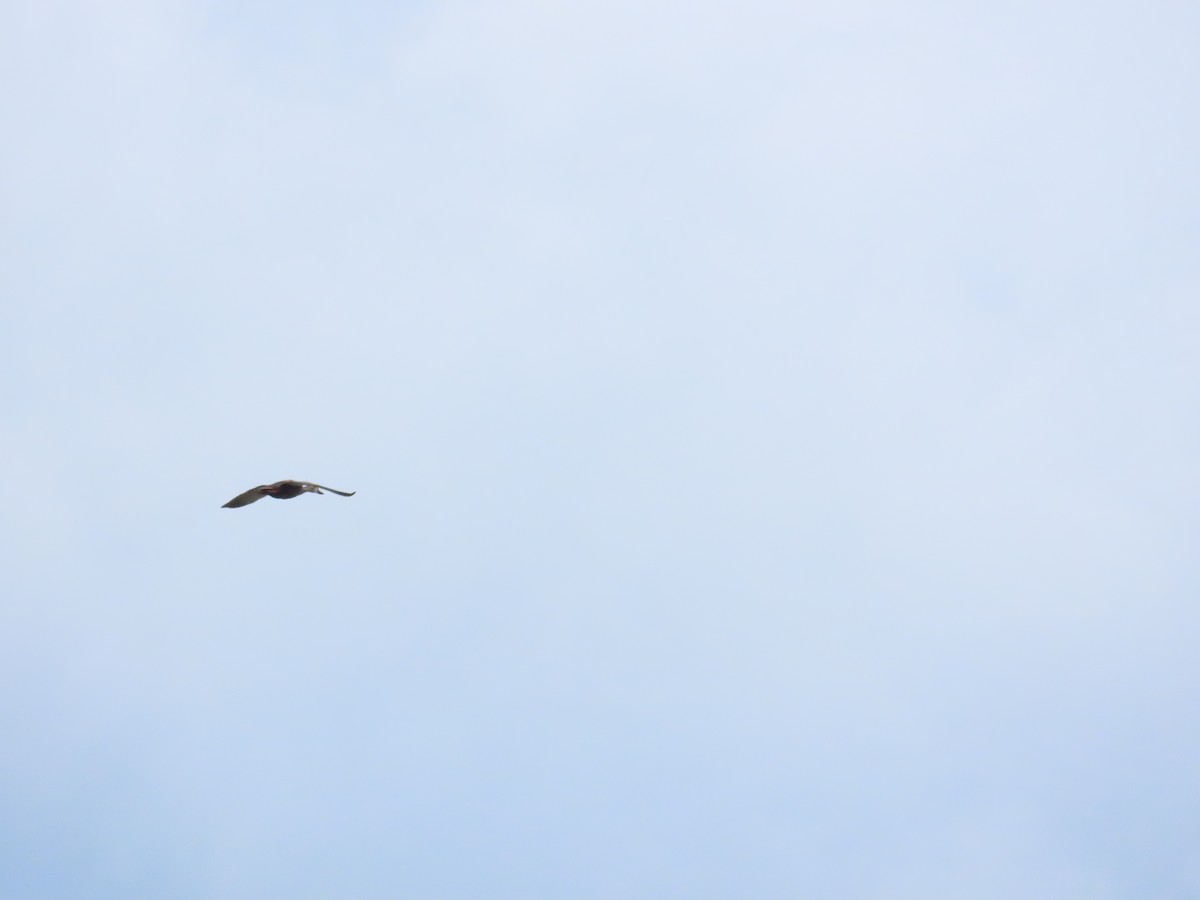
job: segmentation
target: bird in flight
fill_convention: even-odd
[[[344,492],[312,483],[293,480],[284,480],[271,484],[258,486],[241,494],[224,504],[222,508],[238,508],[255,502],[263,497],[269,496],[279,499],[290,499],[307,492],[321,494],[325,491],[347,497],[352,496],[357,492]]]

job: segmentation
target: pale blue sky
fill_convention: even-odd
[[[7,477],[0,596],[0,890],[3,898],[998,898],[1179,898],[1200,895],[1198,512],[1200,285],[1200,13],[1189,3],[681,2],[315,4],[11,0],[0,8],[0,440]],[[219,508],[251,485],[293,476],[359,493]]]

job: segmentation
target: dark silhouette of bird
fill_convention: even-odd
[[[346,497],[352,496],[357,492],[344,492],[312,483],[293,480],[283,480],[272,484],[263,485],[253,488],[241,494],[224,504],[222,508],[238,508],[255,502],[263,497],[269,496],[278,499],[290,499],[307,492],[321,494],[326,491]]]

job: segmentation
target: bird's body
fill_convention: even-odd
[[[223,508],[238,508],[255,502],[263,497],[269,496],[278,499],[290,499],[308,492],[320,494],[326,491],[347,497],[352,496],[357,492],[344,492],[312,483],[293,480],[284,480],[271,484],[258,486],[239,495],[223,505]]]

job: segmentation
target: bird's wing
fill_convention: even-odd
[[[345,492],[330,488],[325,486],[319,485],[314,484],[314,486],[323,490],[329,491],[335,494],[346,497],[352,496],[357,492]]]
[[[263,486],[258,486],[241,494],[224,504],[222,508],[238,508],[252,503],[260,499],[265,495],[263,492]]]

